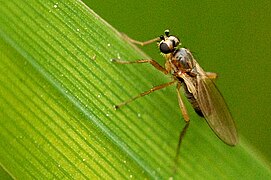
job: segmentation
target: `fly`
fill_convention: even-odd
[[[164,35],[162,35],[158,38],[153,39],[145,42],[140,42],[126,37],[130,42],[144,46],[153,42],[158,41],[158,46],[162,54],[166,60],[164,67],[159,64],[154,60],[150,59],[146,59],[133,61],[126,61],[118,59],[112,59],[113,62],[121,64],[146,63],[150,63],[154,67],[165,74],[171,74],[174,79],[170,82],[156,86],[122,103],[114,106],[116,109],[133,101],[134,100],[171,85],[176,84],[176,88],[179,106],[184,119],[186,123],[180,134],[178,143],[175,161],[177,159],[179,152],[182,140],[189,126],[190,119],[180,93],[180,88],[184,88],[185,95],[198,115],[205,118],[208,124],[218,138],[228,145],[235,146],[238,142],[238,137],[234,121],[226,104],[222,96],[213,81],[217,77],[216,73],[206,72],[202,69],[189,50],[182,47],[179,38],[169,34],[169,30],[166,30]]]

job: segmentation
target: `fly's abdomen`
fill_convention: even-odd
[[[185,83],[182,83],[182,86],[184,90],[185,94],[186,97],[191,104],[195,111],[199,116],[203,117],[203,114],[201,110],[197,101],[192,93],[190,93]]]

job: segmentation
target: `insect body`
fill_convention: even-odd
[[[212,80],[216,78],[216,74],[214,73],[206,72],[202,69],[189,50],[180,46],[180,41],[176,36],[170,35],[168,30],[166,30],[164,35],[149,41],[141,42],[136,41],[127,37],[127,39],[136,44],[144,45],[160,40],[158,44],[160,50],[166,60],[164,68],[155,61],[150,59],[133,61],[125,61],[117,59],[113,59],[114,62],[122,64],[141,63],[149,63],[157,69],[165,74],[171,74],[173,78],[171,82],[154,87],[148,91],[142,93],[127,101],[115,106],[117,108],[145,95],[173,84],[177,84],[177,92],[179,105],[186,124],[186,125],[181,132],[177,149],[177,155],[178,155],[180,146],[183,136],[184,136],[189,125],[190,120],[182,99],[179,92],[180,88],[183,87],[185,95],[198,115],[205,118],[207,122],[215,134],[225,143],[231,146],[237,145],[238,140],[236,128],[234,122],[226,104],[222,96]]]

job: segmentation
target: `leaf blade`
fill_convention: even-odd
[[[129,66],[121,67],[110,63],[109,59],[120,56],[125,59],[133,59],[145,57],[143,53],[137,51],[121,39],[118,33],[80,2],[72,1],[57,4],[52,1],[44,2],[34,1],[30,3],[19,2],[5,2],[0,11],[6,16],[1,15],[1,55],[11,56],[4,61],[1,60],[1,86],[1,120],[7,119],[1,123],[1,139],[6,139],[1,144],[1,159],[1,163],[11,172],[13,177],[29,177],[60,178],[65,177],[122,178],[133,177],[144,178],[148,177],[157,178],[172,176],[172,166],[178,134],[182,124],[178,121],[180,116],[171,89],[167,95],[162,91],[138,101],[118,111],[113,110],[112,105],[126,99],[152,86],[151,79],[157,75],[163,82],[168,79],[147,66]],[[191,123],[194,127],[185,139],[181,155],[182,164],[178,176],[183,177],[229,177],[233,175],[245,175],[240,170],[238,164],[247,165],[256,162],[252,159],[245,163],[235,162],[234,158],[241,154],[243,158],[251,157],[242,148],[230,149],[220,144],[211,133],[207,126],[198,121],[196,116],[192,116],[195,121]],[[201,147],[211,147],[215,153],[223,156],[222,160],[217,160],[209,151]],[[209,164],[216,160],[211,169],[197,162],[196,156]],[[13,162],[12,167],[8,165],[12,158],[18,152],[16,159],[19,163]],[[259,169],[264,175],[268,177],[268,170]],[[221,161],[226,161],[234,167],[226,166]],[[14,149],[8,157],[8,149]],[[24,155],[30,159],[28,163]],[[96,60],[90,59],[96,55]],[[200,134],[201,140],[197,139]]]

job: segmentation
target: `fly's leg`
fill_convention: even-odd
[[[187,110],[184,104],[180,94],[180,90],[181,84],[178,82],[176,90],[177,91],[178,99],[179,106],[182,114],[186,123],[189,123],[190,119],[188,114],[187,111]]]
[[[169,86],[176,82],[175,80],[161,85],[159,85],[154,87],[149,90],[142,93],[130,99],[119,104],[114,106],[116,110],[117,109],[120,108],[120,107],[125,105],[139,98],[149,94],[153,92]]]
[[[197,76],[198,74],[197,70],[194,68],[192,69],[187,69],[185,70],[187,74],[189,74],[191,76]],[[205,72],[206,76],[210,79],[216,79],[218,75],[216,74],[218,73],[210,72]],[[184,72],[180,72],[181,74]]]
[[[125,64],[142,63],[149,63],[158,70],[164,73],[164,74],[168,74],[169,72],[168,70],[163,67],[158,63],[154,60],[150,59],[146,59],[133,61],[128,61],[117,59],[111,59],[111,61],[117,63],[121,64]],[[143,42],[135,40],[129,37],[125,34],[122,34],[124,38],[134,44],[140,45],[143,46],[150,44],[154,42],[156,42],[162,39],[159,38],[161,37],[159,37],[146,41]]]
[[[130,42],[134,44],[140,45],[143,46],[150,44],[154,42],[156,42],[160,40],[160,38],[159,37],[146,41],[143,42],[135,40],[129,37],[125,34],[122,34],[125,39]]]
[[[217,78],[217,74],[213,72],[206,72],[207,77],[211,79],[216,79]]]
[[[187,111],[187,110],[184,104],[180,94],[180,89],[181,85],[179,82],[177,85],[176,92],[177,90],[178,100],[179,106],[182,114],[186,123],[179,136],[179,139],[176,153],[175,157],[174,172],[175,173],[177,169],[178,165],[178,155],[179,157],[181,143],[185,135],[190,123],[190,119],[188,114]]]
[[[127,64],[142,63],[149,63],[158,70],[164,73],[164,74],[168,74],[168,71],[158,63],[154,60],[150,59],[146,59],[133,61],[128,61],[117,59],[111,59],[111,61],[119,64]]]

